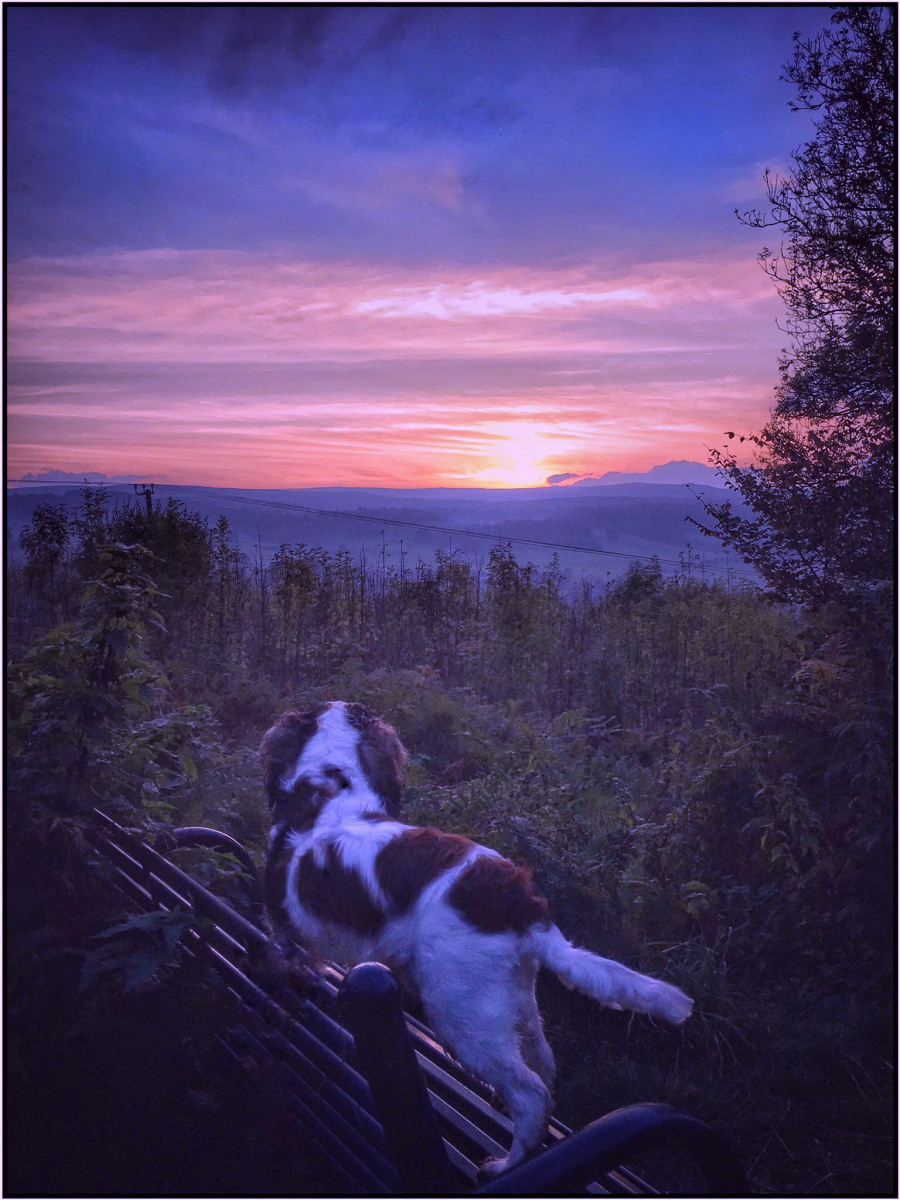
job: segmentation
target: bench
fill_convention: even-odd
[[[494,1106],[491,1089],[469,1075],[436,1040],[427,1026],[403,1008],[401,986],[382,964],[361,964],[347,974],[334,964],[313,972],[299,946],[290,979],[275,976],[270,966],[256,867],[245,848],[227,835],[205,828],[169,829],[155,839],[136,837],[97,809],[102,835],[98,847],[112,865],[114,884],[143,912],[185,908],[197,918],[182,940],[180,952],[212,963],[228,992],[233,1018],[216,1036],[227,1062],[269,1080],[277,1077],[279,1094],[325,1163],[334,1192],[369,1195],[578,1195],[703,1194],[748,1195],[745,1179],[727,1143],[707,1125],[664,1104],[640,1104],[613,1112],[575,1133],[552,1119],[541,1152],[487,1184],[479,1187],[478,1164],[489,1156],[507,1153],[511,1138],[511,1121]],[[244,915],[165,857],[181,848],[204,846],[233,855],[243,866],[249,890]],[[694,1172],[694,1183],[645,1178],[626,1164],[662,1145],[675,1146]]]

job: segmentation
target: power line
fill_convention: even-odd
[[[609,550],[485,532],[440,526],[395,518],[332,510],[286,502],[231,494],[216,488],[199,485],[181,485],[161,483],[160,487],[171,491],[200,492],[237,503],[255,504],[267,507],[366,522],[382,526],[386,524],[454,536],[472,537],[498,542],[647,562],[654,559],[661,564],[682,567],[683,561],[652,555],[638,555]],[[23,483],[35,486],[49,485],[96,486],[106,487],[123,486],[110,482],[99,481],[51,480],[38,481],[7,478],[6,483]],[[730,574],[755,578],[755,573],[730,567]]]

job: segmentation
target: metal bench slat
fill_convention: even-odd
[[[463,1134],[467,1139],[492,1156],[501,1156],[507,1153],[508,1149],[499,1143],[481,1128],[470,1121],[434,1092],[428,1089],[431,1102],[439,1116],[459,1134]]]
[[[314,1098],[319,1116],[328,1119],[331,1127],[357,1159],[378,1175],[386,1178],[396,1174],[395,1169],[383,1152],[384,1138],[381,1127],[376,1124],[374,1137],[368,1137],[369,1130],[362,1130],[356,1122],[356,1117],[361,1114],[367,1116],[358,1106],[352,1104],[351,1110],[336,1097],[334,1090],[322,1086],[323,1079],[312,1081],[283,1060],[279,1060],[277,1066],[279,1078],[288,1091],[292,1091],[305,1101]],[[263,1046],[269,1050],[268,1041],[262,1041]]]
[[[641,1190],[635,1187],[616,1172],[610,1172],[602,1175],[602,1177],[607,1194],[611,1195],[626,1196],[639,1195],[643,1194]]]
[[[347,1127],[339,1115],[334,1113],[318,1093],[291,1071],[290,1088],[286,1089],[285,1100],[291,1108],[299,1109],[310,1126],[317,1140],[327,1152],[338,1154],[345,1170],[350,1167],[357,1187],[362,1185],[364,1191],[382,1194],[396,1190],[398,1181],[395,1169],[389,1166],[390,1178],[382,1178],[366,1163],[359,1159],[355,1146],[352,1150],[346,1139]],[[242,1027],[238,1046],[242,1044],[265,1061],[271,1057],[271,1052],[248,1030]],[[324,1115],[330,1118],[327,1122],[323,1119]]]
[[[245,1005],[242,1019],[266,1045],[274,1046],[293,1070],[300,1068],[321,1083],[323,1094],[329,1094],[335,1103],[344,1108],[348,1116],[354,1120],[373,1144],[384,1146],[383,1130],[371,1112],[371,1097],[363,1079],[346,1064],[340,1064],[345,1070],[336,1072],[326,1069],[304,1054],[286,1037],[279,1031],[271,1029],[251,1007]]]
[[[280,1061],[278,1075],[281,1085],[304,1103],[315,1103],[317,1113],[321,1119],[326,1120],[331,1128],[355,1158],[380,1178],[387,1179],[396,1178],[396,1171],[393,1165],[383,1153],[351,1124],[343,1119],[343,1114],[336,1108],[323,1102],[324,1093],[320,1089],[310,1086],[305,1079],[284,1063]]]
[[[512,1123],[509,1118],[492,1107],[489,1103],[472,1091],[467,1094],[465,1086],[452,1076],[441,1066],[424,1056],[417,1050],[417,1059],[430,1084],[437,1083],[441,1084],[459,1100],[508,1132],[512,1133]]]
[[[371,1108],[371,1097],[368,1085],[362,1076],[345,1060],[337,1055],[295,1020],[292,1028],[280,1032],[295,1052],[310,1057],[318,1069],[332,1072],[341,1078],[342,1084],[360,1105]]]
[[[452,1143],[445,1138],[444,1144],[448,1159],[452,1167],[458,1174],[464,1186],[468,1188],[477,1181],[479,1167],[476,1162],[469,1158]]]
[[[132,864],[139,879],[132,879],[132,882],[157,900],[164,898],[187,909],[195,908],[192,899],[185,889],[179,891],[158,869],[138,862],[115,842],[107,841],[106,848],[115,862]],[[228,929],[217,923],[215,927],[221,939],[227,939],[235,949],[241,953],[246,953],[246,947],[232,935]],[[152,883],[152,890],[147,890]],[[125,868],[119,867],[123,872]]]
[[[320,1007],[310,1000],[308,1004],[308,1009],[304,1010],[304,1020],[312,1033],[331,1046],[334,1053],[340,1056],[352,1054],[354,1049],[353,1039],[346,1029],[325,1013]]]
[[[336,1157],[326,1151],[320,1142],[316,1142],[316,1153],[327,1165],[334,1178],[335,1192],[341,1190],[352,1194],[360,1191],[360,1181],[347,1172]],[[233,1072],[238,1072],[245,1081],[248,1075],[245,1057],[239,1054],[223,1034],[216,1034],[216,1040],[223,1064],[227,1065]],[[298,1121],[303,1122],[303,1118],[297,1116]]]
[[[154,900],[152,894],[134,880],[122,869],[118,867],[113,867],[115,886],[140,904],[142,908],[146,908],[148,903],[153,904]]]
[[[609,1175],[614,1175],[619,1177],[631,1184],[634,1194],[655,1195],[661,1194],[644,1180],[624,1165],[620,1165],[613,1171]]]
[[[221,925],[234,936],[247,938],[247,945],[264,946],[268,940],[264,931],[245,918],[224,901],[216,896],[144,842],[123,830],[98,810],[94,810],[115,833],[109,837],[112,843],[120,847],[125,846],[128,854],[144,868],[159,875],[170,886],[177,888],[190,898],[191,906],[215,920],[221,917]]]
[[[336,1068],[341,1065],[350,1070],[339,1055],[352,1052],[354,1042],[346,1030],[329,1018],[308,998],[293,993],[301,1012],[297,1014],[282,1012],[286,1022],[293,1017],[291,1024],[303,1030],[303,1023],[307,1022],[316,1028],[316,1033],[310,1036],[329,1040],[332,1045],[319,1041],[322,1053],[330,1056],[330,1065]],[[140,902],[151,902],[165,909],[168,902],[190,905],[189,901],[158,876],[157,872],[149,872],[113,843],[109,843],[109,849],[117,858],[121,856],[143,875],[152,879],[156,894],[152,894],[139,884],[120,868],[114,868],[128,891]],[[251,992],[261,1005],[272,1003],[271,997],[242,971],[231,959],[235,953],[246,958],[246,950],[217,924],[210,932],[210,940],[219,943],[215,947],[221,956],[216,964],[224,967],[227,961],[231,966],[224,969],[232,985],[238,977],[245,998]],[[367,1091],[367,1086],[358,1073],[354,1073],[360,1088]]]

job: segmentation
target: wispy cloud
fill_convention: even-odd
[[[794,29],[811,36],[824,20],[818,6],[259,6],[23,5],[8,10],[8,465],[17,472],[55,467],[238,484],[540,482],[547,476],[645,468],[671,457],[702,458],[724,428],[757,429],[767,414],[777,373],[779,300],[755,261],[761,238],[734,221],[733,208],[764,205],[762,173],[803,140],[810,116],[790,113],[777,81]]]
[[[362,301],[355,306],[355,311],[390,317],[432,317],[442,320],[473,316],[477,317],[531,314],[557,309],[580,309],[608,304],[645,303],[651,299],[649,293],[633,288],[625,288],[609,291],[546,290],[526,291],[513,287],[491,287],[479,282],[455,288],[441,284],[431,288],[411,289],[396,295]]]
[[[465,202],[465,185],[462,166],[446,158],[423,162],[422,157],[392,153],[376,155],[355,152],[331,157],[326,161],[281,175],[277,185],[283,192],[299,194],[314,202],[342,210],[358,210],[375,213],[411,202],[432,205],[454,211],[461,211]]]
[[[411,356],[448,350],[452,355],[588,351],[625,352],[697,345],[699,335],[712,346],[732,343],[734,322],[769,317],[774,309],[771,285],[753,263],[716,259],[648,264],[622,278],[600,268],[576,271],[512,267],[474,273],[468,268],[385,268],[346,262],[323,264],[250,253],[149,251],[70,258],[29,259],[9,268],[9,346],[14,356],[53,359],[240,361],[256,355],[301,361],[333,352],[345,358],[386,351]],[[693,323],[693,334],[665,335],[688,322]]]

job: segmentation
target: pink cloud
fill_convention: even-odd
[[[12,355],[56,359],[229,361],[264,358],[298,361],[335,354],[343,359],[377,353],[409,355],[560,352],[584,351],[643,352],[672,344],[665,334],[677,323],[692,319],[698,334],[712,345],[729,343],[735,319],[759,308],[768,319],[775,305],[771,284],[755,264],[720,261],[652,264],[622,277],[600,269],[543,271],[501,267],[473,279],[469,270],[379,269],[351,263],[319,264],[242,252],[137,252],[80,259],[32,259],[10,267],[8,321]],[[604,323],[618,316],[628,320],[630,333]]]
[[[16,473],[43,468],[51,458],[63,469],[159,474],[192,482],[295,486],[373,478],[414,483],[508,483],[518,471],[531,471],[537,484],[549,474],[647,467],[674,457],[702,459],[725,427],[757,428],[766,417],[776,376],[778,298],[757,265],[722,257],[642,265],[626,272],[601,264],[580,268],[392,268],[292,260],[270,253],[150,251],[88,257],[25,260],[9,267],[8,344],[11,362],[38,363],[37,374],[9,384],[9,465]],[[379,383],[373,371],[380,363],[393,372]]]

